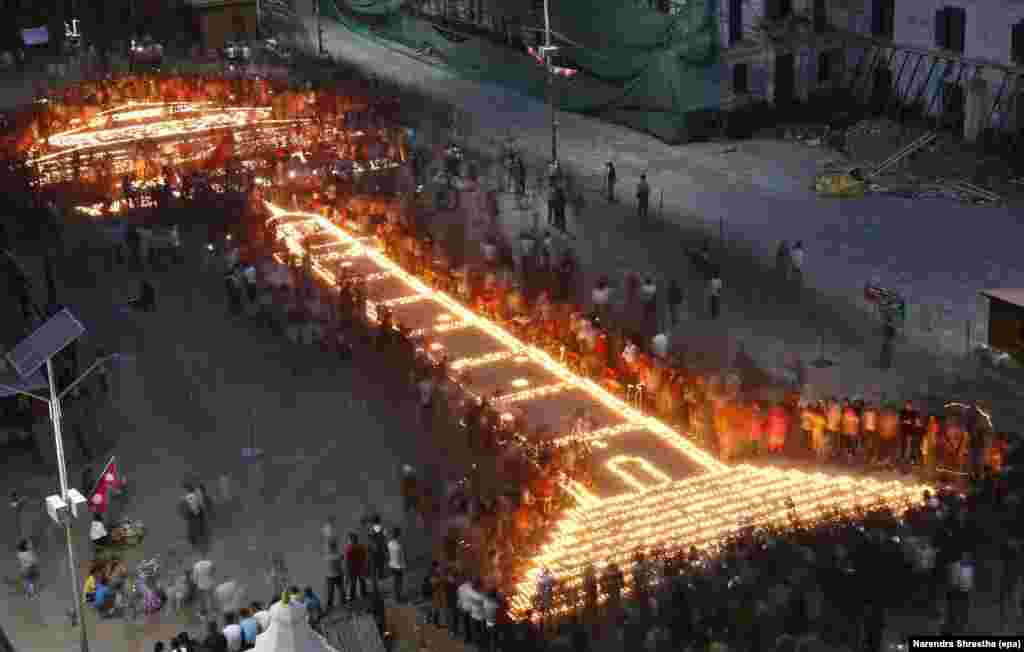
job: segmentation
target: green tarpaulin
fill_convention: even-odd
[[[720,101],[720,48],[717,0],[689,0],[674,16],[632,6],[631,0],[561,0],[551,3],[552,29],[565,36],[558,55],[562,64],[581,71],[570,79],[557,79],[554,99],[563,110],[595,115],[650,133],[667,142],[682,142],[693,136],[694,116],[718,108]],[[419,50],[431,50],[459,75],[498,85],[538,99],[547,97],[547,78],[543,66],[527,55],[475,37],[457,40],[447,37],[427,21],[403,12],[400,0],[336,0],[321,0],[322,13],[362,36]]]

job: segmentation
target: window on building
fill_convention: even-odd
[[[836,57],[836,51],[825,51],[818,54],[817,75],[818,83],[826,83],[832,81]]]
[[[792,0],[766,0],[765,5],[765,15],[768,19],[775,20],[786,17],[792,13]]]
[[[1011,62],[1019,64],[1024,64],[1024,19],[1013,26],[1012,30],[1011,49]]]
[[[745,63],[739,63],[733,65],[733,90],[734,94],[745,94],[749,93],[749,66]]]
[[[742,40],[743,36],[743,0],[729,0],[728,10],[729,40],[730,45],[735,44]]]
[[[966,17],[965,9],[957,7],[945,7],[935,13],[935,41],[936,47],[960,53],[964,53]]]
[[[825,0],[815,0],[814,2],[813,17],[814,29],[816,33],[821,33],[825,32],[828,26],[828,16]]]
[[[895,0],[874,0],[872,6],[872,33],[874,36],[893,39],[894,33]]]

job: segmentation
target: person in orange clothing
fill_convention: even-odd
[[[878,428],[879,413],[876,407],[870,404],[862,405],[861,414],[861,423],[862,437],[865,459],[868,463],[873,463],[877,460],[879,447]]]
[[[737,440],[735,433],[735,427],[739,424],[733,403],[724,401],[719,403],[715,412],[715,418],[716,424],[715,429],[718,437],[719,457],[722,462],[731,462],[735,456]]]
[[[812,450],[813,450],[819,462],[824,462],[829,459],[832,452],[829,440],[826,434],[826,419],[824,411],[820,403],[808,407],[807,412],[810,429]]]
[[[851,458],[856,455],[860,446],[860,415],[850,400],[846,400],[843,405],[842,414],[841,430],[842,436],[842,447],[845,454]]]
[[[748,408],[748,430],[749,440],[754,451],[758,453],[764,451],[764,437],[766,426],[766,420],[759,401],[752,401]]]
[[[780,404],[775,404],[768,410],[767,425],[767,443],[768,451],[774,454],[781,453],[785,446],[786,436],[789,426],[789,420],[784,407]]]
[[[878,432],[879,440],[879,457],[880,461],[889,462],[895,460],[899,452],[900,441],[899,436],[899,430],[900,426],[898,413],[890,407],[886,406],[881,409],[879,415],[879,428]]]
[[[840,435],[842,419],[842,407],[835,398],[830,398],[826,403],[825,412],[827,437],[829,441],[829,449],[834,454],[838,452],[841,448],[840,441]]]

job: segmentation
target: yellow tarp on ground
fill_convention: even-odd
[[[860,197],[864,195],[865,189],[865,185],[863,181],[857,179],[848,173],[841,173],[837,174],[828,174],[820,175],[815,181],[815,190],[819,195],[838,197]]]

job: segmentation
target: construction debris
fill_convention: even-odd
[[[845,198],[862,197],[865,193],[865,184],[863,179],[859,178],[851,172],[841,173],[828,173],[819,175],[815,181],[814,189],[819,195],[833,197]]]

